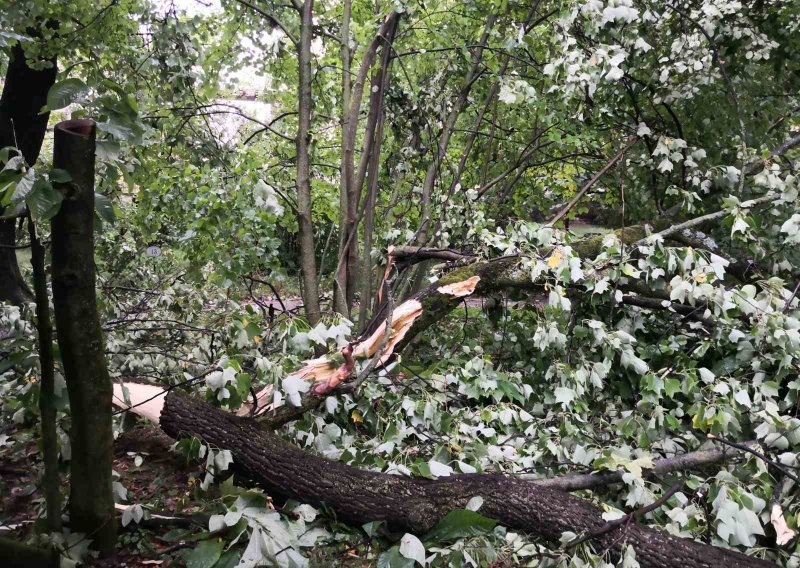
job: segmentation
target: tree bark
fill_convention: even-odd
[[[341,28],[342,95],[341,155],[340,160],[340,180],[339,243],[338,254],[341,258],[346,245],[348,212],[350,198],[348,184],[345,176],[347,139],[350,120],[351,78],[350,25],[352,0],[345,0],[343,6],[343,16]],[[334,300],[334,310],[347,317],[349,316],[349,308],[346,298],[346,284],[347,276],[346,265],[341,265],[337,262],[333,288]]]
[[[367,161],[374,141],[375,127],[377,120],[377,113],[370,111],[365,128],[361,159],[358,170],[355,169],[355,144],[358,119],[365,82],[374,62],[378,48],[391,34],[393,38],[401,14],[393,10],[384,20],[378,32],[366,49],[351,93],[350,108],[343,143],[342,172],[342,182],[348,196],[347,215],[347,223],[339,230],[343,230],[334,282],[334,294],[348,316],[356,286],[358,230],[357,210],[360,199],[360,191],[363,184]]]
[[[234,460],[232,468],[240,477],[267,490],[275,497],[295,499],[319,507],[324,506],[333,510],[340,519],[357,524],[375,521],[386,521],[390,528],[420,534],[428,533],[447,512],[465,507],[471,497],[482,496],[483,504],[479,512],[507,527],[523,531],[555,543],[566,530],[582,535],[605,527],[601,509],[587,501],[562,492],[518,479],[495,474],[474,474],[456,475],[435,480],[404,477],[362,470],[317,457],[282,440],[273,433],[263,431],[253,419],[235,416],[215,408],[202,401],[172,391],[166,397],[160,420],[162,429],[173,438],[198,436],[209,444],[232,451]],[[730,568],[774,565],[733,551],[666,535],[656,530],[632,524],[615,528],[593,540],[597,550],[607,549],[618,559],[625,544],[634,546],[638,562],[645,567],[669,568],[726,566]]]
[[[60,481],[58,469],[58,444],[54,384],[54,363],[52,350],[53,336],[45,264],[45,250],[37,234],[32,217],[29,215],[27,220],[31,244],[34,291],[36,303],[36,325],[38,333],[38,345],[40,369],[40,382],[39,405],[41,417],[41,430],[44,477],[43,483],[45,492],[48,530],[52,532],[60,532],[62,527]]]
[[[39,114],[40,110],[46,103],[48,91],[55,81],[57,73],[56,61],[52,59],[50,67],[40,70],[31,69],[26,62],[24,50],[18,45],[12,49],[0,102],[0,148],[9,146],[16,147],[22,155],[28,165],[33,165],[38,159],[46,130],[49,113]],[[0,302],[7,302],[18,305],[31,300],[33,296],[21,275],[16,256],[15,219],[0,219]],[[0,208],[1,215],[4,208]]]
[[[104,355],[104,344],[97,309],[94,256],[94,193],[95,125],[91,120],[69,120],[56,125],[54,133],[54,167],[66,170],[71,176],[71,182],[56,187],[64,196],[60,211],[52,220],[52,282],[55,319],[62,362],[68,390],[72,423],[70,433],[72,449],[70,511],[73,530],[87,534],[101,555],[108,556],[114,552],[116,532],[112,486],[112,425],[111,414],[112,388]]]
[[[19,306],[31,300],[33,296],[20,271],[16,254],[16,219],[0,219],[0,302],[4,302]],[[0,213],[5,209],[0,206]]]
[[[302,7],[300,40],[298,48],[298,130],[296,139],[297,165],[297,213],[300,236],[300,262],[303,281],[303,300],[307,319],[311,326],[317,325],[321,317],[319,294],[319,284],[317,278],[313,226],[310,175],[310,160],[309,151],[311,135],[312,79],[312,68],[310,47],[313,35],[313,0],[305,0]]]
[[[374,221],[378,190],[378,183],[385,116],[384,103],[386,90],[388,86],[389,80],[392,50],[390,46],[394,40],[397,30],[397,19],[387,32],[386,43],[382,48],[381,65],[373,75],[370,100],[370,115],[375,114],[375,133],[369,149],[369,160],[366,168],[367,190],[364,206],[364,241],[363,264],[361,268],[360,297],[360,307],[358,321],[359,330],[365,325],[368,311],[372,302],[372,261],[371,257],[374,228]]]

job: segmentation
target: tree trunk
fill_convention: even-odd
[[[29,214],[28,219],[29,238],[31,242],[33,277],[36,305],[36,325],[38,333],[38,344],[40,368],[40,383],[39,404],[41,419],[42,450],[44,466],[44,478],[43,482],[46,500],[48,531],[53,532],[60,532],[62,527],[60,481],[58,469],[58,444],[54,384],[54,363],[52,349],[53,336],[45,266],[45,250],[37,234],[33,220]]]
[[[383,46],[382,51],[381,64],[378,71],[373,76],[371,89],[370,114],[375,114],[375,132],[369,152],[369,158],[366,170],[367,178],[367,192],[364,205],[364,240],[363,263],[361,270],[360,295],[360,307],[358,321],[358,329],[363,328],[367,320],[367,316],[372,300],[372,284],[373,276],[371,255],[374,229],[374,221],[378,190],[378,182],[385,116],[384,102],[386,90],[388,86],[392,51],[390,45],[394,40],[397,30],[397,19],[390,28],[386,37],[387,45]]]
[[[333,510],[339,519],[358,524],[374,521],[386,521],[390,528],[420,534],[428,533],[447,512],[465,507],[471,497],[483,497],[483,504],[479,512],[507,527],[528,532],[537,537],[556,543],[565,531],[584,534],[605,527],[601,509],[587,501],[559,491],[518,479],[496,474],[465,474],[430,480],[392,475],[363,470],[317,457],[282,440],[275,434],[263,431],[253,419],[235,416],[215,408],[202,401],[172,391],[166,397],[160,419],[161,429],[174,438],[197,436],[209,444],[232,451],[234,472],[246,480],[265,488],[272,496],[295,499],[319,507],[324,506]],[[726,566],[730,568],[774,565],[736,552],[666,535],[660,531],[633,524],[618,527],[596,537],[593,541],[597,550],[607,549],[618,559],[624,545],[633,545],[640,566],[663,568]]]
[[[54,167],[66,170],[71,176],[71,182],[56,185],[64,196],[60,211],[52,220],[52,283],[55,319],[62,362],[68,390],[72,423],[70,433],[72,449],[71,470],[70,520],[73,530],[87,534],[100,554],[106,557],[114,552],[116,533],[111,471],[113,438],[111,414],[112,388],[104,356],[104,343],[98,316],[95,286],[94,243],[94,188],[95,126],[91,120],[70,120],[56,124],[54,136]]]
[[[33,296],[22,276],[19,267],[16,254],[16,219],[0,219],[0,302],[4,302],[19,306],[31,300]],[[4,209],[0,207],[0,214]]]
[[[303,281],[303,300],[307,319],[311,326],[317,325],[321,317],[319,294],[319,284],[317,278],[312,213],[309,148],[311,136],[312,74],[311,53],[310,49],[313,33],[313,0],[305,0],[302,7],[300,40],[298,50],[298,129],[296,141],[297,163],[297,210],[300,238],[300,262]]]
[[[356,286],[358,231],[357,210],[366,169],[367,159],[371,152],[377,115],[372,112],[368,115],[365,131],[359,168],[355,171],[355,144],[358,119],[364,87],[368,73],[374,62],[379,44],[394,36],[401,14],[393,10],[384,20],[383,24],[364,53],[357,77],[352,89],[349,113],[343,146],[342,173],[343,182],[347,189],[348,201],[347,220],[337,262],[335,285],[339,291],[339,295],[344,298],[349,313]]]
[[[0,102],[0,148],[9,146],[16,147],[29,165],[33,165],[38,158],[46,130],[49,113],[38,114],[45,104],[50,87],[54,84],[57,73],[56,61],[52,59],[50,67],[40,70],[31,69],[26,62],[24,50],[18,45],[12,49]],[[31,300],[33,295],[21,276],[16,256],[15,243],[15,219],[1,219],[0,224],[0,294],[0,302],[7,302],[18,305]],[[0,208],[1,215],[4,208]]]
[[[350,120],[351,76],[350,32],[351,0],[344,0],[341,31],[342,93],[341,155],[340,160],[340,186],[339,237],[338,258],[342,257],[346,244],[349,201],[349,185],[345,176],[346,167],[346,153],[347,139]],[[335,271],[333,291],[334,297],[334,310],[349,318],[349,308],[346,297],[347,267],[346,263],[337,263]]]

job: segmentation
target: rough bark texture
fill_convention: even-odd
[[[51,67],[40,70],[31,69],[27,64],[24,52],[19,46],[15,46],[12,50],[0,103],[0,148],[10,146],[16,147],[29,165],[34,164],[38,158],[46,130],[49,113],[39,114],[40,109],[45,105],[48,91],[55,81],[57,70],[55,61],[51,61]],[[30,300],[34,297],[21,276],[16,257],[15,242],[15,219],[1,219],[0,227],[0,300],[18,305]]]
[[[316,325],[321,316],[319,296],[319,285],[317,277],[313,228],[310,177],[310,158],[312,90],[312,69],[310,48],[313,35],[313,0],[305,0],[301,13],[301,32],[298,50],[298,130],[296,139],[297,165],[297,213],[300,237],[300,262],[303,281],[303,300],[307,319],[312,326]]]
[[[207,443],[232,451],[234,471],[244,479],[263,487],[276,497],[292,498],[317,506],[325,506],[333,510],[340,519],[355,523],[384,520],[392,528],[422,534],[428,531],[449,511],[464,507],[471,497],[480,496],[484,501],[480,513],[507,526],[556,543],[566,530],[580,534],[603,528],[602,510],[587,501],[559,491],[501,475],[481,474],[458,475],[434,480],[403,477],[361,470],[314,456],[281,440],[277,435],[264,431],[251,419],[232,415],[193,398],[172,391],[167,395],[160,422],[163,430],[172,437],[198,436]],[[634,546],[638,560],[642,566],[660,568],[773,566],[768,562],[751,558],[736,552],[669,536],[658,531],[633,524],[617,528],[597,537],[593,543],[598,550],[608,549],[617,558],[625,543]]]
[[[32,218],[28,216],[29,237],[31,242],[33,278],[36,306],[36,325],[38,333],[38,342],[40,373],[40,385],[39,404],[41,419],[42,450],[44,465],[44,487],[46,499],[48,531],[57,532],[62,529],[60,481],[58,469],[58,442],[54,385],[54,363],[52,350],[53,336],[45,264],[45,250],[37,234]]]
[[[70,173],[72,181],[56,187],[65,195],[60,210],[52,221],[52,282],[55,319],[60,350],[68,391],[72,421],[70,436],[72,447],[70,513],[73,530],[89,534],[94,546],[105,556],[114,552],[116,530],[111,476],[113,439],[111,418],[112,386],[106,366],[103,339],[97,310],[94,257],[94,184],[95,126],[91,120],[72,120],[56,124],[54,138],[54,166]]]

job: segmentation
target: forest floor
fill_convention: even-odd
[[[116,479],[126,489],[125,502],[146,504],[150,517],[137,524],[132,522],[124,527],[118,524],[118,543],[116,556],[107,560],[89,562],[89,566],[104,568],[175,568],[200,565],[197,558],[192,559],[196,543],[209,538],[208,517],[222,509],[217,502],[218,492],[216,486],[205,492],[199,489],[204,472],[194,464],[187,464],[170,449],[174,441],[154,426],[137,427],[122,434],[115,440],[113,468],[117,475]],[[0,535],[25,543],[36,531],[40,532],[42,520],[38,520],[43,509],[44,499],[40,491],[41,454],[29,429],[8,422],[0,425]],[[343,566],[359,568],[374,565],[363,558],[365,546],[340,544],[318,547],[308,553],[311,567]],[[25,443],[5,444],[10,438]],[[84,548],[87,542],[79,541],[74,546]],[[178,517],[165,520],[158,515]],[[65,483],[62,493],[67,493]]]
[[[177,456],[170,452],[171,439],[155,428],[138,428],[122,434],[114,443],[114,470],[119,476],[118,480],[127,491],[126,501],[130,503],[147,503],[160,512],[184,515],[203,513],[196,521],[181,523],[190,526],[178,527],[152,520],[119,528],[118,555],[106,562],[94,562],[95,566],[115,566],[131,568],[184,566],[184,556],[193,547],[194,535],[202,533],[207,524],[206,503],[198,497],[201,472],[195,467],[183,464]],[[5,424],[0,427],[0,441],[6,436],[26,440],[25,444],[16,444],[13,451],[0,445],[0,533],[19,541],[26,541],[37,527],[36,520],[43,505],[43,497],[39,491],[40,453],[35,441],[22,429],[16,429],[13,424]]]

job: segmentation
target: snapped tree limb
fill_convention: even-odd
[[[432,480],[406,477],[362,470],[315,456],[284,441],[274,433],[263,430],[255,420],[230,414],[197,399],[173,391],[159,399],[164,403],[158,420],[162,431],[175,438],[199,437],[208,444],[231,451],[234,460],[232,467],[241,480],[264,488],[275,497],[296,499],[315,506],[324,506],[334,511],[340,519],[354,523],[385,521],[389,527],[418,534],[427,533],[448,512],[465,507],[470,498],[479,496],[484,500],[480,513],[510,528],[521,530],[551,542],[558,542],[564,532],[580,534],[597,533],[593,543],[600,550],[608,550],[613,558],[618,558],[626,544],[634,546],[640,566],[662,568],[726,566],[730,568],[769,566],[773,564],[737,552],[670,536],[653,529],[634,524],[617,527],[600,534],[605,525],[600,508],[585,500],[554,489],[498,474],[464,474]]]

